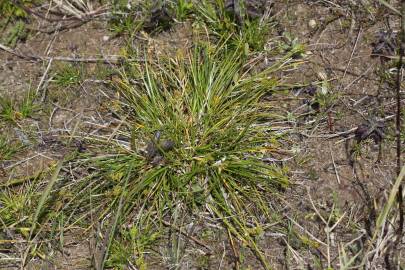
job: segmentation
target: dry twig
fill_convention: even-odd
[[[54,61],[71,62],[94,63],[119,64],[124,60],[121,56],[116,55],[112,55],[104,57],[97,57],[93,56],[93,57],[84,58],[53,56],[26,55],[19,52],[0,43],[0,50],[2,50],[13,55],[25,60],[36,62],[41,61]],[[142,59],[135,59],[129,58],[131,59],[125,59],[125,61],[129,61],[131,62],[138,61],[142,61]]]

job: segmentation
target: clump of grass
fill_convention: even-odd
[[[35,111],[38,107],[36,103],[35,104],[36,95],[35,91],[29,90],[24,96],[23,100],[20,102],[15,101],[14,99],[6,96],[0,96],[0,119],[7,120],[5,121],[15,122],[22,119],[27,118],[32,116]]]
[[[4,39],[4,43],[8,46],[13,47],[15,47],[18,41],[25,41],[28,35],[28,31],[26,29],[25,24],[26,23],[21,20],[17,20],[14,24],[10,29]]]
[[[110,29],[117,35],[127,35],[132,37],[141,30],[152,33],[156,33],[170,29],[175,21],[185,21],[194,13],[194,6],[192,2],[188,0],[175,0],[173,1],[146,1],[135,4],[130,4],[118,1],[113,6],[113,10],[110,22]]]
[[[228,43],[236,47],[241,43],[243,43],[246,52],[253,51],[255,52],[262,51],[269,37],[271,26],[270,18],[250,18],[246,17],[241,21],[237,21],[234,15],[226,11],[224,0],[204,0],[199,5],[195,5],[196,15],[198,24],[205,29],[208,29],[210,34],[219,39],[222,39],[229,36]]]
[[[120,235],[119,239],[113,240],[112,244],[109,258],[106,262],[106,267],[119,267],[123,268],[130,262],[135,264],[140,269],[148,269],[144,257],[144,253],[146,249],[151,247],[155,243],[156,239],[160,236],[160,233],[154,232],[148,233],[148,228],[143,228],[142,233],[135,226],[130,228],[120,230],[119,235]]]
[[[2,206],[0,210],[0,218],[2,221],[2,225],[7,226],[2,229],[12,228],[10,227],[16,228],[16,233],[18,233],[25,238],[28,238],[30,230],[30,226],[32,226],[33,220],[34,207],[38,201],[38,198],[41,194],[41,185],[40,181],[46,176],[46,172],[39,172],[34,175],[25,177],[20,179],[12,179],[0,185],[1,192],[0,195],[0,202]]]
[[[130,64],[122,74],[122,80],[116,85],[125,99],[123,106],[127,115],[125,125],[132,127],[130,132],[120,131],[121,140],[131,141],[131,149],[120,146],[113,147],[110,140],[109,148],[112,154],[95,157],[85,157],[75,163],[76,168],[80,166],[98,168],[86,177],[59,187],[59,201],[64,201],[62,209],[66,224],[81,223],[98,212],[97,220],[101,220],[113,212],[120,213],[116,220],[119,224],[137,221],[133,225],[141,235],[144,229],[154,227],[157,232],[163,224],[159,221],[170,219],[172,211],[180,207],[188,209],[189,213],[208,210],[214,216],[222,220],[224,226],[231,234],[253,250],[262,263],[269,267],[254,239],[261,230],[262,221],[272,219],[266,202],[270,196],[289,185],[285,168],[263,162],[262,158],[277,148],[277,138],[266,123],[273,118],[266,106],[259,102],[263,96],[278,87],[280,83],[272,74],[289,65],[291,54],[283,57],[271,67],[254,76],[248,75],[245,57],[241,48],[229,50],[225,45],[219,48],[208,45],[196,45],[188,57],[171,59],[147,60],[145,64]],[[116,245],[108,244],[115,249]]]
[[[181,20],[185,19],[189,12],[192,6],[188,5],[187,1],[162,1],[147,1],[134,4],[122,3],[118,2],[113,5],[113,10],[110,22],[110,29],[117,35],[127,35],[130,37],[134,37],[141,29],[152,33],[156,33],[170,29],[174,21],[173,19],[176,17]]]
[[[0,95],[0,109],[1,107],[0,113],[0,117],[6,120],[8,120],[12,121],[17,118],[17,116],[14,109],[15,105],[13,104],[13,100],[7,97],[1,97]]]
[[[24,97],[20,105],[20,106],[19,110],[23,118],[26,118],[32,116],[36,109],[38,109],[38,105],[36,104],[35,103],[36,96],[36,92],[32,90],[29,90]]]
[[[112,8],[112,14],[109,22],[110,30],[116,35],[122,35],[126,34],[132,36],[141,29],[143,24],[144,20],[142,13],[143,8],[139,7],[133,7],[126,4],[121,1],[116,1]]]
[[[17,5],[12,1],[8,0],[0,1],[0,39],[2,43],[8,45],[6,46],[14,47],[18,41],[23,41],[27,38],[28,34],[28,30],[26,28],[26,24],[28,17],[28,13],[21,7],[25,6],[29,6],[40,3],[39,1],[33,0],[25,0],[19,1],[19,4]]]
[[[223,0],[208,0],[200,1],[198,4],[188,0],[175,0],[165,2],[158,1],[151,3],[142,3],[135,5],[126,5],[118,2],[114,7],[113,15],[110,22],[111,30],[117,34],[126,34],[132,37],[140,30],[144,30],[148,32],[155,33],[170,29],[174,23],[185,21],[192,16],[195,20],[193,25],[204,33],[208,30],[209,34],[218,39],[219,41],[229,36],[228,43],[236,47],[243,42],[246,54],[250,51],[257,52],[263,50],[270,34],[271,24],[269,18],[251,18],[244,16],[242,21],[238,21],[233,14],[227,11]]]
[[[171,4],[171,8],[173,9],[175,16],[178,21],[183,21],[185,20],[193,13],[194,9],[194,5],[191,0],[176,0],[178,1],[173,1]]]
[[[22,146],[16,143],[13,143],[10,139],[3,135],[0,135],[0,161],[9,160],[22,148]]]
[[[24,0],[18,1],[19,5],[16,5],[14,1],[8,0],[4,0],[0,2],[0,15],[4,16],[4,18],[12,19],[16,19],[26,18],[28,14],[26,12],[22,7],[23,6],[30,6],[34,4],[37,4],[41,1],[37,0]]]
[[[26,202],[26,198],[23,193],[15,192],[10,191],[12,190],[8,190],[6,191],[1,193],[0,200],[3,206],[1,212],[0,210],[0,215],[2,219],[5,223],[7,225],[9,225],[19,221],[22,217],[22,213],[26,212],[24,210]]]
[[[299,42],[298,38],[293,36],[290,32],[286,32],[284,33],[283,34],[283,41],[279,43],[278,48],[279,46],[280,53],[284,53],[292,51],[293,51],[297,52],[292,56],[297,59],[305,57],[304,56],[304,54],[305,50],[303,44]]]
[[[82,65],[68,64],[64,64],[59,67],[54,78],[54,82],[58,85],[64,87],[66,87],[74,85],[78,85],[82,80],[84,76],[84,68]]]

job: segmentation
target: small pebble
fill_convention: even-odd
[[[309,20],[308,24],[310,28],[314,29],[315,28],[317,24],[315,20],[314,19],[310,19],[312,20]]]
[[[102,38],[104,42],[108,41],[110,38],[110,37],[106,35],[105,34]]]

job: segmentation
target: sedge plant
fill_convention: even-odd
[[[126,145],[112,143],[111,136],[108,140],[109,154],[87,155],[71,163],[72,168],[92,168],[86,176],[58,187],[58,201],[64,202],[60,209],[67,227],[82,224],[90,218],[100,220],[114,215],[113,229],[119,228],[119,224],[128,224],[141,234],[145,227],[150,235],[153,226],[158,233],[165,222],[171,222],[172,214],[177,207],[183,207],[190,216],[207,211],[221,222],[229,233],[251,249],[265,267],[269,268],[268,263],[255,240],[262,230],[262,221],[271,219],[271,210],[267,203],[272,194],[279,192],[289,185],[285,168],[264,162],[263,156],[268,156],[279,147],[278,138],[267,123],[274,117],[268,107],[260,101],[262,97],[280,86],[280,80],[275,76],[281,69],[291,67],[294,52],[281,58],[270,67],[255,75],[249,75],[246,57],[242,46],[229,50],[225,41],[221,47],[208,44],[196,44],[187,55],[176,58],[159,58],[147,57],[146,62],[129,64],[121,74],[121,79],[116,81],[116,86],[123,99],[123,128],[119,131],[120,141],[131,142]],[[113,230],[108,233],[111,241],[106,247],[116,247]],[[153,239],[158,240],[159,236],[155,235]]]

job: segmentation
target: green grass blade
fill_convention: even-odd
[[[31,227],[30,234],[29,238],[31,239],[32,235],[33,235],[37,225],[38,220],[42,212],[44,206],[49,196],[54,185],[57,181],[63,162],[61,159],[57,164],[54,173],[53,173],[51,178],[42,194],[35,212],[32,225]]]

